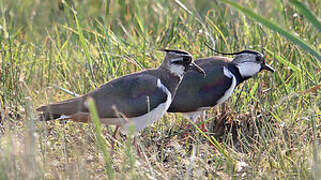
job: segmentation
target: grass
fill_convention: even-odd
[[[141,0],[137,2],[127,0],[111,1],[105,0],[63,1],[64,10],[60,10],[56,1],[20,0],[0,1],[0,171],[0,179],[106,179],[110,178],[135,179],[234,179],[241,177],[248,179],[318,179],[320,172],[321,85],[321,62],[285,38],[248,18],[221,2],[211,1],[194,1]],[[260,50],[264,47],[268,56],[267,61],[278,71],[274,73],[263,72],[239,86],[228,102],[207,112],[206,121],[210,131],[206,133],[201,132],[194,126],[189,129],[184,129],[190,122],[184,120],[180,114],[168,114],[159,121],[145,129],[137,138],[143,154],[144,159],[138,158],[129,140],[123,137],[119,139],[114,155],[110,157],[106,153],[110,148],[111,134],[115,127],[106,127],[95,124],[80,124],[59,121],[37,122],[35,108],[42,104],[69,98],[75,94],[83,94],[114,78],[133,72],[156,67],[162,62],[163,54],[155,49],[166,47],[184,49],[192,53],[196,58],[214,55],[205,43],[215,44],[216,49],[222,51],[234,51],[248,48]],[[239,4],[278,24],[306,42],[320,52],[321,48],[321,36],[319,31],[303,16],[297,11],[297,7],[284,1],[251,1]],[[321,3],[317,0],[308,0],[303,3],[308,10],[317,17],[321,16]],[[184,139],[184,133],[192,132],[188,139]]]

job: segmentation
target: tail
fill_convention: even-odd
[[[59,119],[70,119],[72,115],[78,112],[85,111],[83,110],[87,111],[86,109],[88,108],[84,107],[84,97],[80,96],[82,97],[78,97],[64,101],[57,103],[50,104],[42,106],[36,109],[38,111],[42,112],[39,116],[39,120],[41,121],[45,121]]]

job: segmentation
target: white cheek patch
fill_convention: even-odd
[[[256,74],[260,71],[261,67],[261,65],[257,63],[253,62],[244,62],[237,65],[237,66],[239,70],[241,75],[243,76],[241,77],[250,77]]]
[[[177,75],[175,76],[183,77],[185,68],[183,65],[179,65],[171,64],[169,70],[172,74]]]

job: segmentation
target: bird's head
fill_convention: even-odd
[[[269,65],[265,63],[265,57],[260,52],[252,50],[244,50],[239,52],[233,53],[229,53],[232,55],[236,55],[233,60],[232,63],[238,68],[240,73],[243,78],[248,78],[253,76],[263,70],[267,70],[271,72],[272,72],[276,71]]]
[[[183,77],[184,73],[190,69],[194,70],[204,75],[205,77],[205,73],[203,69],[193,62],[193,58],[191,54],[185,51],[181,50],[161,49],[160,50],[165,52],[166,54],[165,58],[163,62],[162,67],[166,68],[167,69],[173,74],[180,77]]]

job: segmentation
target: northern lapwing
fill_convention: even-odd
[[[205,70],[206,76],[205,78],[196,73],[189,71],[185,74],[184,78],[177,91],[173,101],[168,110],[168,112],[178,112],[183,113],[183,116],[193,121],[195,121],[204,111],[224,102],[231,96],[235,88],[241,83],[255,75],[263,70],[274,71],[272,67],[265,63],[265,58],[260,52],[252,50],[243,50],[243,51],[231,53],[220,53],[224,55],[235,55],[234,59],[218,56],[200,59],[193,62]]]
[[[156,121],[162,117],[169,107],[176,92],[178,86],[187,70],[192,69],[202,74],[202,78],[206,73],[197,65],[192,62],[192,55],[186,51],[180,50],[160,49],[166,53],[164,60],[160,67],[156,69],[152,69],[127,75],[113,80],[92,91],[85,95],[60,102],[42,106],[36,109],[42,112],[40,118],[41,120],[64,119],[68,119],[79,122],[87,122],[91,119],[88,107],[88,97],[93,98],[97,108],[98,113],[101,123],[109,125],[115,125],[121,128],[126,135],[130,127],[133,123],[135,134],[150,124]]]

